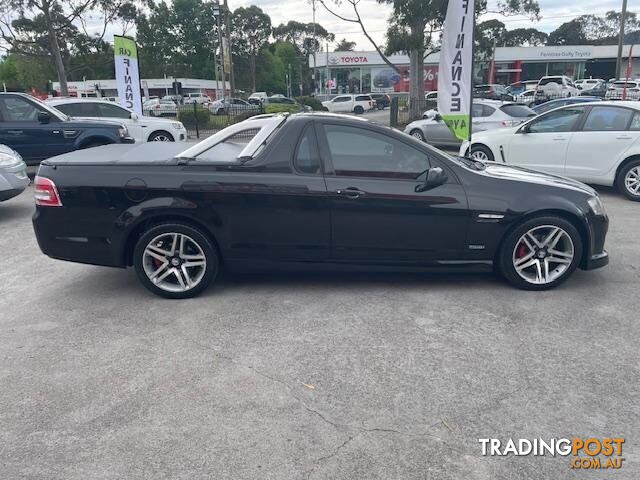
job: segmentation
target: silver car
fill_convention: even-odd
[[[473,103],[472,112],[472,131],[476,132],[516,126],[537,114],[530,107],[512,102],[504,102],[496,100],[480,100],[476,99]],[[423,119],[412,122],[405,128],[404,132],[420,140],[433,145],[444,146],[459,146],[461,141],[454,136],[441,117],[434,109],[424,113]]]
[[[4,201],[14,197],[23,192],[29,183],[29,179],[26,172],[26,165],[19,154],[7,146],[0,144],[0,201]]]

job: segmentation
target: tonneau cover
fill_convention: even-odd
[[[113,144],[80,150],[49,158],[41,163],[51,165],[94,165],[117,164],[174,164],[178,161],[174,157],[185,149],[185,142],[146,142],[133,144]]]

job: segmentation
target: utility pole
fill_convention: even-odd
[[[224,54],[223,39],[221,21],[221,15],[219,1],[216,1],[216,3],[214,6],[214,14],[216,17],[218,33],[218,41],[220,49],[221,66],[222,82],[222,95],[223,101],[226,97],[226,77],[224,61]]]
[[[316,53],[317,49],[316,26],[316,0],[311,0],[312,6],[312,11],[313,33],[313,64],[312,79],[314,87],[314,95],[318,93],[318,87],[316,77]]]
[[[620,22],[620,30],[618,48],[616,65],[616,69],[615,76],[616,74],[616,79],[620,79],[620,74],[622,63],[622,57],[624,41],[625,31],[625,26],[627,14],[627,0],[623,0],[622,7],[621,17]]]
[[[231,18],[230,11],[228,7],[227,0],[224,0],[225,18],[225,32],[227,41],[228,49],[228,53],[230,82],[231,96],[233,96],[235,91],[235,84],[233,63],[232,50],[232,46],[230,32],[230,24]]]

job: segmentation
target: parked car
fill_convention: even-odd
[[[536,114],[530,108],[510,102],[476,99],[473,104],[472,117],[472,125],[473,133],[491,129],[511,127],[519,124]],[[405,128],[404,132],[422,141],[439,146],[458,146],[462,142],[455,137],[440,115],[435,111],[425,112],[425,118],[412,122]]]
[[[374,77],[372,81],[374,87],[378,89],[382,88],[387,89],[393,89],[395,85],[399,83],[402,78],[396,71],[390,68],[385,68],[378,71],[378,72]]]
[[[579,95],[580,91],[569,77],[565,76],[546,76],[541,78],[536,87],[536,100],[540,103],[551,99],[564,98]]]
[[[536,105],[532,108],[536,114],[541,114],[559,107],[576,104],[588,103],[601,101],[602,99],[598,97],[582,96],[577,96],[575,97],[571,97],[552,100]]]
[[[527,90],[515,95],[515,102],[530,107],[534,106],[536,102],[535,96],[536,92],[535,88],[530,90]]]
[[[588,90],[579,92],[579,96],[597,97],[601,99],[604,99],[608,90],[607,83],[601,83]]]
[[[430,91],[425,93],[425,103],[424,108],[427,109],[437,109],[437,102],[438,92],[436,91]]]
[[[200,92],[194,93],[188,93],[183,96],[183,104],[191,104],[195,103],[200,105],[204,105],[210,103],[211,99],[206,95]]]
[[[587,92],[594,89],[606,84],[605,80],[601,79],[595,79],[591,78],[589,79],[581,79],[574,82],[575,85],[583,92]]]
[[[0,201],[5,201],[18,195],[23,192],[29,183],[29,179],[27,175],[25,163],[17,152],[5,145],[0,144]]]
[[[393,129],[350,116],[323,114],[261,116],[234,124],[182,152],[179,145],[150,143],[95,149],[89,162],[82,151],[43,161],[35,181],[36,207],[33,223],[39,246],[45,254],[57,259],[116,267],[134,267],[142,284],[155,294],[170,298],[187,298],[201,293],[218,275],[221,268],[275,268],[282,263],[312,268],[438,268],[498,270],[515,287],[534,290],[551,289],[566,280],[576,268],[595,269],[609,263],[604,246],[608,220],[596,191],[576,181],[497,164],[490,164],[450,156]],[[249,141],[235,141],[251,133]]]
[[[606,100],[622,100],[626,92],[626,96],[625,100],[640,100],[640,81],[629,81],[624,80],[620,81],[616,81],[609,84],[605,97]]]
[[[389,107],[391,102],[391,98],[388,94],[378,93],[372,93],[371,96],[372,98],[375,102],[376,106],[379,110],[383,110],[384,108]]]
[[[28,165],[37,164],[42,160],[49,157],[76,150],[112,143],[131,143],[135,141],[122,123],[110,120],[75,120],[68,117],[63,113],[31,96],[19,93],[0,93],[0,142],[18,152]]]
[[[178,108],[174,101],[170,100],[158,99],[152,99],[154,100],[149,100],[143,103],[143,113],[145,113],[149,116],[155,117],[166,116],[176,117],[178,114]]]
[[[174,102],[176,105],[180,105],[184,103],[184,98],[182,95],[176,94],[171,94],[163,96],[161,100]]]
[[[248,98],[248,102],[252,104],[259,105],[261,105],[263,101],[267,99],[268,97],[267,93],[265,92],[253,92]]]
[[[614,186],[630,200],[640,201],[640,105],[634,102],[598,102],[563,107],[545,113],[518,127],[484,132],[475,135],[470,146],[468,142],[463,143],[460,152],[477,160],[494,161],[568,177],[596,185]]]
[[[513,101],[514,97],[507,91],[506,87],[502,85],[492,84],[488,84],[484,85],[478,85],[474,86],[473,90],[473,94],[474,98],[496,100],[509,101]]]
[[[506,87],[507,92],[512,95],[515,96],[519,95],[529,90],[535,90],[539,80],[528,80],[526,81],[522,81],[513,83]]]
[[[322,102],[322,105],[327,108],[329,112],[340,113],[352,112],[357,114],[361,114],[367,111],[375,108],[375,103],[370,94],[345,94],[343,95],[339,95],[328,101]]]
[[[217,100],[209,104],[209,110],[215,115],[237,115],[249,112],[254,112],[258,113],[260,111],[260,107],[239,98],[226,98]]]
[[[140,116],[131,110],[116,104],[95,99],[63,98],[55,98],[45,102],[70,117],[97,119],[116,119],[128,128],[129,133],[137,142],[156,141],[185,141],[187,137],[186,129],[181,122],[146,116]]]

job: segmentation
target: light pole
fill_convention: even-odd
[[[616,70],[615,74],[617,79],[621,78],[620,77],[620,73],[622,62],[622,56],[624,40],[625,31],[625,27],[627,12],[627,0],[623,0],[622,7],[621,17],[620,22],[620,29],[618,47],[616,66]]]
[[[226,97],[226,78],[224,58],[224,50],[222,30],[221,23],[221,18],[219,0],[214,5],[214,15],[216,16],[218,33],[218,38],[220,49],[221,66],[222,86],[222,95],[223,101]]]

